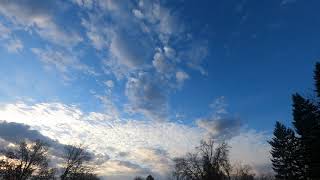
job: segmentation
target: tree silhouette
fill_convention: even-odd
[[[133,179],[135,180],[143,180],[145,178],[143,178],[139,176],[138,176]]]
[[[252,170],[251,166],[247,165],[238,164],[233,167],[234,171],[234,175],[233,173],[232,178],[234,180],[254,180],[254,176],[256,176],[250,171]]]
[[[298,135],[299,135],[300,145],[300,154],[302,163],[304,163],[305,174],[305,178],[316,179],[320,179],[320,157],[319,153],[320,147],[320,63],[317,63],[314,73],[316,99],[314,100],[307,99],[298,94],[293,95],[293,124]]]
[[[293,124],[297,135],[295,138],[295,132],[278,123],[277,122],[274,134],[274,138],[270,143],[273,148],[271,152],[272,156],[273,167],[276,172],[279,179],[320,179],[320,152],[319,154],[320,146],[320,63],[316,63],[314,74],[316,98],[312,100],[303,97],[297,93],[292,96],[293,104]]]
[[[62,180],[92,180],[99,179],[96,175],[92,173],[92,169],[85,164],[87,162],[91,160],[91,158],[89,154],[85,151],[81,145],[77,146],[66,146],[65,149],[65,157],[64,155],[65,161],[62,175],[60,176]]]
[[[4,179],[22,180],[31,179],[54,179],[54,175],[55,171],[54,169],[48,167],[48,146],[44,143],[39,140],[35,141],[37,142],[32,143],[28,143],[24,141],[20,143],[17,149],[11,150],[7,150],[5,153],[6,158],[0,161],[0,176]]]
[[[231,166],[229,162],[228,155],[228,147],[226,143],[222,143],[217,146],[219,147],[214,148],[214,143],[213,139],[206,141],[201,141],[200,146],[196,148],[197,152],[195,153],[189,153],[184,157],[175,159],[175,165],[174,176],[179,180],[209,180],[214,179],[218,180],[228,178],[230,178]]]
[[[146,179],[147,180],[154,180],[154,178],[150,175],[148,175]]]
[[[300,168],[301,168],[298,160],[296,159],[300,159],[297,157],[299,150],[299,142],[297,138],[296,138],[293,130],[285,127],[284,125],[279,122],[276,122],[275,128],[273,133],[274,137],[272,139],[269,143],[272,147],[271,153],[272,157],[271,162],[272,160],[273,169],[276,173],[276,178],[278,179],[291,180],[300,179],[302,173]]]

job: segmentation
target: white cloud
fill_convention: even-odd
[[[122,80],[126,81],[125,94],[130,102],[126,106],[128,111],[134,114],[139,113],[152,118],[163,116],[168,110],[167,96],[178,87],[182,87],[183,82],[190,78],[187,70],[182,67],[190,67],[198,70],[205,75],[205,71],[201,66],[202,60],[207,54],[206,44],[205,43],[195,43],[191,35],[185,31],[183,23],[178,17],[177,13],[164,6],[161,1],[156,0],[150,1],[140,1],[136,4],[131,2],[115,1],[104,1],[72,0],[84,10],[81,16],[82,23],[92,47],[98,50],[98,56],[102,58],[103,70],[107,75],[114,75],[117,80]],[[144,80],[143,86],[139,86],[131,85],[135,82],[140,83],[140,72],[149,74],[148,81],[154,83],[147,83]],[[159,105],[160,112],[155,114],[157,105]],[[150,97],[151,93],[155,93],[155,98]],[[157,89],[167,89],[163,92]],[[202,47],[197,47],[198,44]]]
[[[213,110],[213,116],[217,117],[221,117],[219,116],[227,113],[227,109],[226,109],[228,105],[225,101],[225,97],[223,96],[221,96],[217,98],[208,106]]]
[[[142,166],[149,167],[158,167],[157,161],[148,160],[146,156],[140,157],[142,151],[151,153],[150,149],[164,149],[172,156],[176,156],[180,155],[193,148],[193,142],[199,142],[198,130],[187,126],[168,122],[156,123],[148,121],[126,120],[118,121],[111,116],[92,112],[88,114],[83,113],[81,110],[74,106],[69,106],[59,103],[40,103],[32,105],[28,105],[23,103],[17,103],[15,104],[8,104],[0,107],[0,118],[10,122],[23,123],[31,126],[31,128],[38,130],[44,135],[56,140],[64,144],[76,144],[85,142],[91,152],[102,155],[109,156],[113,160],[122,160],[117,158],[117,152],[128,152],[131,154],[127,160],[138,163]],[[102,169],[106,166],[101,166],[98,170],[103,174],[107,174],[112,175],[113,171],[109,169]],[[111,162],[105,161],[104,163],[108,164]],[[116,167],[108,167],[117,170]],[[161,174],[166,172],[157,172]],[[131,173],[129,172],[121,172],[124,173]],[[159,167],[161,170],[163,167]]]
[[[211,117],[207,118],[201,118],[196,120],[196,123],[199,128],[201,128],[205,129],[209,136],[219,139],[229,139],[239,134],[242,127],[241,121],[239,119],[233,118],[220,118]]]
[[[21,41],[17,38],[12,35],[12,30],[0,22],[0,40],[4,41],[3,42],[3,46],[7,49],[8,52],[12,53],[16,53],[20,52],[23,48],[24,47]]]
[[[9,40],[7,44],[3,45],[7,48],[8,52],[16,53],[20,52],[23,48],[24,47],[22,43],[19,39],[13,39]]]
[[[123,65],[129,69],[134,69],[139,68],[144,65],[145,61],[150,55],[150,47],[148,47],[147,43],[149,42],[144,40],[139,39],[139,37],[131,37],[131,35],[123,33],[114,33],[111,42],[110,47],[110,51],[120,64]]]
[[[143,170],[151,170],[160,175],[165,175],[170,170],[173,157],[181,156],[188,152],[192,151],[195,146],[197,146],[200,140],[205,137],[205,131],[199,128],[171,122],[158,122],[131,120],[125,119],[120,120],[113,117],[112,114],[105,114],[94,112],[85,113],[75,106],[69,106],[59,103],[39,103],[31,105],[20,102],[20,103],[0,105],[0,119],[11,122],[27,124],[33,129],[37,130],[44,135],[64,144],[77,144],[85,142],[91,152],[95,154],[100,163],[97,169],[100,175],[111,177],[125,174],[134,176],[139,174]],[[233,161],[239,161],[253,165],[256,167],[268,167],[269,161],[269,147],[265,140],[270,137],[263,133],[250,130],[251,131],[242,131],[237,135],[227,141],[231,147],[230,156]],[[123,152],[120,157],[119,152]],[[256,169],[258,171],[263,169]]]
[[[132,12],[134,15],[136,17],[140,19],[142,19],[144,17],[141,11],[136,9],[133,9]]]
[[[176,53],[174,49],[170,47],[166,46],[162,49],[164,49],[165,54],[167,57],[168,58],[172,60],[176,58]]]
[[[113,88],[114,86],[114,82],[112,80],[108,80],[103,83],[109,88]]]
[[[39,1],[25,0],[21,1],[17,0],[11,0],[9,1],[0,1],[0,14],[4,15],[7,19],[11,21],[17,28],[24,30],[30,30],[35,32],[39,34],[43,38],[49,41],[65,47],[71,47],[77,44],[83,40],[78,34],[71,32],[67,32],[58,26],[54,21],[52,13],[52,9],[59,9],[57,2],[51,1]]]
[[[99,50],[104,50],[108,47],[110,42],[109,41],[108,36],[110,36],[110,31],[109,33],[108,28],[104,27],[104,24],[100,22],[99,21],[100,16],[96,14],[89,14],[88,17],[89,15],[88,19],[82,18],[81,21],[82,26],[86,29],[86,34],[88,38],[91,42],[94,47],[95,48]]]
[[[161,81],[155,79],[151,74],[141,72],[135,77],[130,77],[127,82],[126,85],[125,93],[129,100],[130,104],[127,105],[127,111],[133,113],[139,113],[145,115],[148,119],[153,120],[162,120],[166,118],[167,112],[167,94],[165,90],[161,89]]]
[[[168,77],[173,70],[173,66],[170,62],[165,56],[162,51],[158,51],[160,52],[155,53],[152,63],[157,72],[161,73],[162,74],[163,74]]]
[[[71,78],[70,76],[71,70],[77,70],[90,75],[97,75],[97,74],[92,68],[81,62],[79,60],[76,56],[72,55],[69,51],[65,51],[56,49],[48,48],[48,47],[44,49],[36,48],[31,48],[31,50],[40,60],[45,66],[47,68],[54,68],[61,72],[65,79],[67,80]]]
[[[186,80],[189,79],[189,76],[186,72],[182,71],[177,71],[176,74],[176,78],[178,83],[181,84]]]
[[[0,22],[0,39],[8,39],[10,37],[11,31],[10,29]]]
[[[245,132],[241,132],[239,135],[235,136],[228,141],[229,144],[232,149],[230,151],[230,159],[233,164],[240,162],[252,166],[254,171],[257,175],[262,174],[272,174],[273,172],[271,166],[270,156],[270,152],[271,148],[267,142],[271,137],[264,132],[258,132],[254,130],[248,130]]]
[[[163,176],[170,170],[173,157],[181,156],[188,152],[192,151],[198,144],[201,139],[205,137],[206,132],[199,128],[171,122],[159,122],[143,121],[124,119],[120,120],[116,119],[110,114],[104,114],[96,112],[85,113],[75,106],[70,106],[59,103],[38,103],[30,105],[21,102],[12,104],[4,104],[0,106],[0,119],[11,122],[27,124],[33,129],[37,130],[44,135],[64,144],[77,144],[85,142],[91,152],[95,154],[97,162],[100,165],[96,168],[100,175],[117,178],[116,177],[124,174],[133,176],[139,174],[143,171],[151,170],[155,173]],[[269,167],[269,147],[265,140],[270,137],[263,133],[250,130],[244,130],[227,141],[231,147],[230,154],[232,160],[250,164],[256,167]],[[267,169],[255,169],[258,171]]]

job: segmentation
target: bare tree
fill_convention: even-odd
[[[233,172],[232,179],[235,180],[251,180],[255,179],[255,175],[256,174],[252,173],[252,169],[251,166],[247,165],[244,165],[240,163],[239,164],[235,164],[233,168],[234,171]]]
[[[145,179],[139,176],[138,176],[133,179],[135,180],[143,180]]]
[[[48,146],[44,143],[38,140],[29,144],[24,141],[20,143],[18,148],[13,150],[7,150],[5,153],[5,158],[0,161],[0,174],[2,178],[7,179],[21,180],[32,179],[54,179],[55,170],[48,167]]]
[[[62,180],[76,180],[74,179],[81,180],[92,180],[99,179],[96,175],[92,173],[92,168],[88,167],[85,163],[89,162],[91,159],[90,155],[84,149],[81,145],[77,146],[66,146],[65,149],[65,157],[64,155],[65,161],[62,175],[60,176]]]
[[[268,174],[261,174],[263,175],[259,175],[259,176],[254,179],[256,180],[275,180],[275,179],[274,175]]]
[[[179,180],[209,180],[214,179],[218,180],[223,179],[230,179],[231,166],[229,162],[228,155],[229,152],[227,144],[223,142],[216,147],[215,146],[213,139],[206,141],[201,141],[200,146],[196,148],[196,153],[189,153],[184,157],[175,159],[175,167],[174,176]]]

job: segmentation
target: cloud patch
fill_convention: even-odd
[[[77,44],[83,40],[78,34],[72,32],[68,32],[59,27],[54,21],[52,7],[57,7],[58,9],[59,3],[56,1],[43,1],[35,0],[37,1],[29,0],[21,0],[23,1],[15,0],[5,0],[0,2],[0,13],[13,23],[15,26],[15,28],[22,29],[26,29],[35,32],[45,39],[51,42],[68,47],[73,46]]]
[[[39,131],[42,135],[55,140],[60,143],[65,144],[77,144],[85,142],[90,152],[95,155],[98,164],[97,170],[100,175],[113,179],[120,178],[122,173],[134,176],[149,169],[159,177],[164,179],[171,167],[172,163],[171,159],[181,156],[188,152],[192,151],[198,144],[200,140],[206,136],[207,132],[201,128],[170,122],[156,122],[133,120],[127,119],[115,120],[112,116],[94,112],[85,113],[75,106],[70,106],[59,103],[38,103],[30,105],[21,102],[13,104],[3,104],[0,108],[0,119],[4,119],[9,123],[22,123],[35,130]],[[262,167],[270,167],[268,154],[269,146],[266,141],[268,137],[265,133],[242,129],[239,133],[227,140],[231,147],[230,154],[232,159],[257,166]],[[126,156],[119,156],[119,152],[125,152]],[[30,133],[33,137],[34,130]],[[34,136],[38,136],[37,132]],[[255,160],[258,156],[259,160]]]
[[[67,51],[60,50],[56,50],[48,47],[44,49],[38,48],[32,48],[31,51],[37,56],[47,69],[53,68],[59,71],[63,76],[65,80],[69,80],[71,77],[69,76],[71,71],[75,70],[91,75],[97,75],[97,73],[90,67],[81,62],[80,62],[79,58]]]

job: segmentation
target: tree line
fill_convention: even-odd
[[[283,180],[320,180],[320,63],[316,63],[314,72],[315,90],[314,89],[315,95],[310,96],[313,98],[307,98],[297,93],[292,96],[293,106],[293,119],[292,123],[294,129],[287,127],[279,122],[276,122],[275,128],[273,134],[274,135],[273,139],[269,142],[272,147],[271,153],[272,157],[271,162],[272,160],[273,169],[276,173],[275,178]]]

